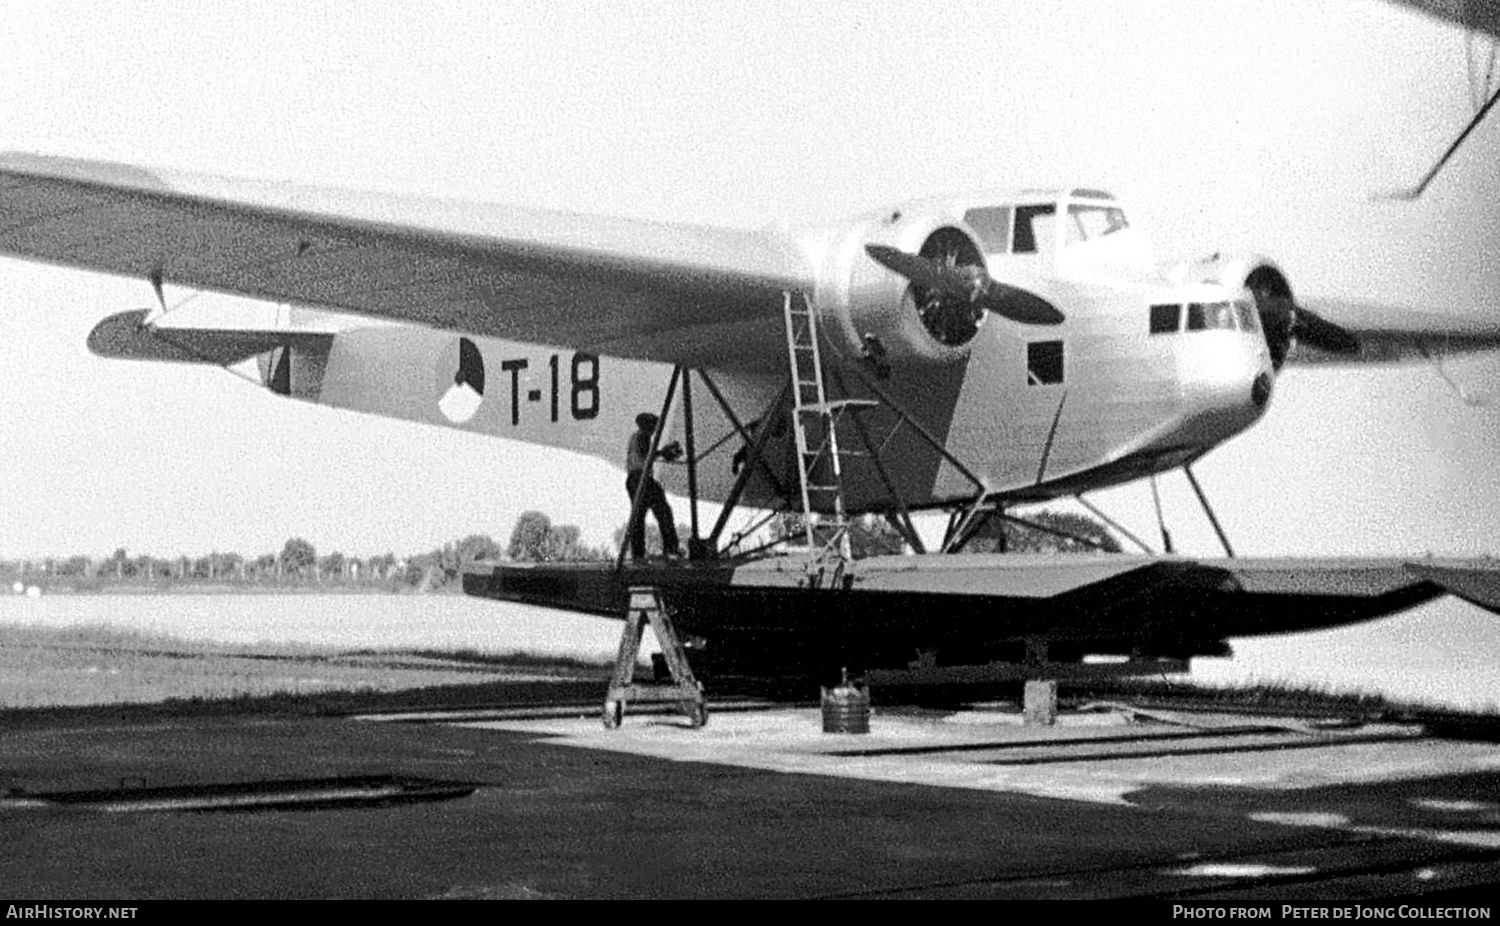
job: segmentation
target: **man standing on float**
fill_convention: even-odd
[[[626,487],[632,502],[641,486],[643,508],[649,510],[656,520],[661,534],[664,554],[669,557],[682,556],[672,509],[663,490],[647,465],[652,440],[658,421],[656,414],[644,412],[636,417],[637,430],[631,434],[627,444],[626,463],[627,476]],[[632,560],[639,560],[645,558],[645,517],[643,509],[641,516],[630,525],[628,538]],[[657,456],[670,461],[678,459],[683,451],[676,441],[659,449]]]

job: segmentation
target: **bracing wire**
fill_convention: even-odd
[[[259,388],[265,388],[265,383],[260,379],[246,374],[228,365],[222,364],[187,342],[170,336],[166,333],[173,329],[160,326],[160,320],[173,313],[203,295],[203,291],[194,291],[163,310],[157,321],[149,324],[151,336],[193,357],[201,363],[218,367],[233,376],[250,383]]]

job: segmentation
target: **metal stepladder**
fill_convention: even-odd
[[[706,724],[708,715],[703,687],[691,672],[685,652],[657,588],[650,586],[634,586],[629,589],[629,604],[614,671],[605,701],[603,722],[607,729],[618,728],[622,723],[626,702],[631,701],[650,703],[675,703],[687,716],[692,727],[700,727]],[[658,639],[666,666],[672,678],[672,682],[640,685],[635,683],[634,675],[643,632],[648,624]]]
[[[856,399],[828,400],[825,384],[816,312],[805,294],[784,293],[784,315],[792,390],[794,428],[804,532],[808,546],[820,549],[823,567],[833,561],[833,575],[839,575],[852,558],[842,487],[842,452],[839,445],[838,426],[841,417],[879,404],[873,401]],[[814,512],[826,510],[831,514],[817,525],[827,531],[820,544],[815,528]]]

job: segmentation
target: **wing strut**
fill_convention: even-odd
[[[704,457],[738,435],[741,445],[734,458],[736,481],[706,537],[700,539],[696,509],[689,557],[693,559],[715,558],[733,549],[745,557],[786,541],[784,537],[749,551],[738,548],[738,542],[777,514],[801,509],[802,533],[808,545],[821,550],[818,584],[837,579],[853,556],[842,492],[842,475],[845,457],[869,458],[890,500],[879,510],[907,544],[919,554],[927,551],[883,453],[894,435],[904,425],[975,487],[973,496],[959,503],[963,511],[945,541],[945,551],[960,547],[994,512],[990,489],[982,479],[868,376],[860,364],[825,364],[815,305],[801,291],[789,290],[782,293],[789,376],[785,388],[758,418],[743,423],[706,371],[675,368],[658,426],[657,441],[677,386],[681,383],[689,448],[687,456],[690,502],[696,507],[696,466],[700,458],[695,445],[691,376],[696,373],[734,429],[702,453]],[[754,475],[759,474],[772,492],[781,497],[783,505],[721,547],[722,534]],[[765,458],[770,439],[785,432],[784,421],[791,426],[795,440],[796,486],[787,485]],[[882,407],[894,415],[894,423],[884,435],[875,435],[860,413]],[[855,397],[841,373],[851,371],[870,398]],[[831,512],[833,516],[818,529],[818,512]],[[632,504],[632,523],[644,513]]]
[[[707,539],[707,549],[717,551],[722,533],[736,508],[753,474],[760,471],[771,489],[782,496],[788,495],[764,458],[764,451],[769,438],[775,431],[775,423],[791,386],[785,386],[760,417],[748,425],[741,422],[714,382],[704,371],[699,370],[699,376],[743,442],[745,458],[735,457],[735,462],[739,464],[738,476]],[[752,533],[762,525],[758,524],[741,535]],[[729,544],[734,547],[738,538]]]
[[[148,278],[156,298],[157,304],[156,308],[150,311],[143,320],[142,325],[148,327],[154,326],[168,311],[165,301],[163,277],[159,268],[148,273]]]
[[[1418,184],[1410,188],[1373,196],[1372,198],[1402,201],[1411,201],[1420,197],[1425,190],[1477,126],[1482,123],[1490,111],[1500,99],[1500,89],[1492,94],[1467,125]]]
[[[690,534],[688,546],[690,560],[703,557],[705,550],[700,533],[698,475],[694,422],[694,411],[691,387],[692,378],[690,371],[685,371],[682,380],[688,487],[690,503]]]
[[[884,488],[891,498],[894,510],[887,510],[885,518],[918,555],[926,553],[925,546],[911,518],[909,510],[896,487],[890,471],[885,464],[879,447],[875,444],[863,419],[859,414],[852,414],[852,419],[858,436],[865,449],[864,453],[874,465]],[[846,384],[837,369],[833,368],[829,372],[842,394],[849,395]]]

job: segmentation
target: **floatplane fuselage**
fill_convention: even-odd
[[[887,508],[893,488],[909,509],[949,506],[974,497],[977,484],[997,499],[1034,500],[1102,488],[1182,466],[1252,425],[1266,410],[1287,332],[1279,315],[1268,319],[1267,305],[1292,294],[1279,270],[1266,259],[1215,260],[1163,275],[1119,202],[1095,189],[977,193],[910,203],[835,226],[779,231],[780,244],[806,263],[817,285],[787,297],[807,300],[819,317],[830,394],[867,399],[874,389],[945,447],[955,466],[914,428],[902,428],[890,407],[866,412],[864,426],[881,442],[885,479],[870,461],[851,460],[843,475],[844,503],[852,511]],[[327,314],[302,312],[300,330],[329,332],[269,350],[259,357],[263,382],[277,392],[324,405],[449,427],[589,454],[619,466],[636,414],[660,406],[675,364],[634,357],[631,343],[594,352]],[[787,350],[781,317],[763,317],[742,323],[659,334],[678,341],[677,364],[710,372],[724,405],[700,393],[694,412],[698,448],[725,448],[698,468],[697,494],[710,502],[730,498],[744,457],[741,427],[773,429],[760,452],[769,466],[744,488],[743,503],[770,504],[795,483],[792,434],[786,418]],[[868,256],[873,243],[956,267],[976,266],[1056,308],[1063,320],[1046,326],[1020,323],[930,295]],[[124,355],[140,313],[127,313],[103,322],[90,341],[99,353]],[[657,464],[668,491],[687,492],[686,467]],[[668,440],[685,432],[681,391],[665,428]],[[163,338],[173,338],[170,315],[154,327]]]

